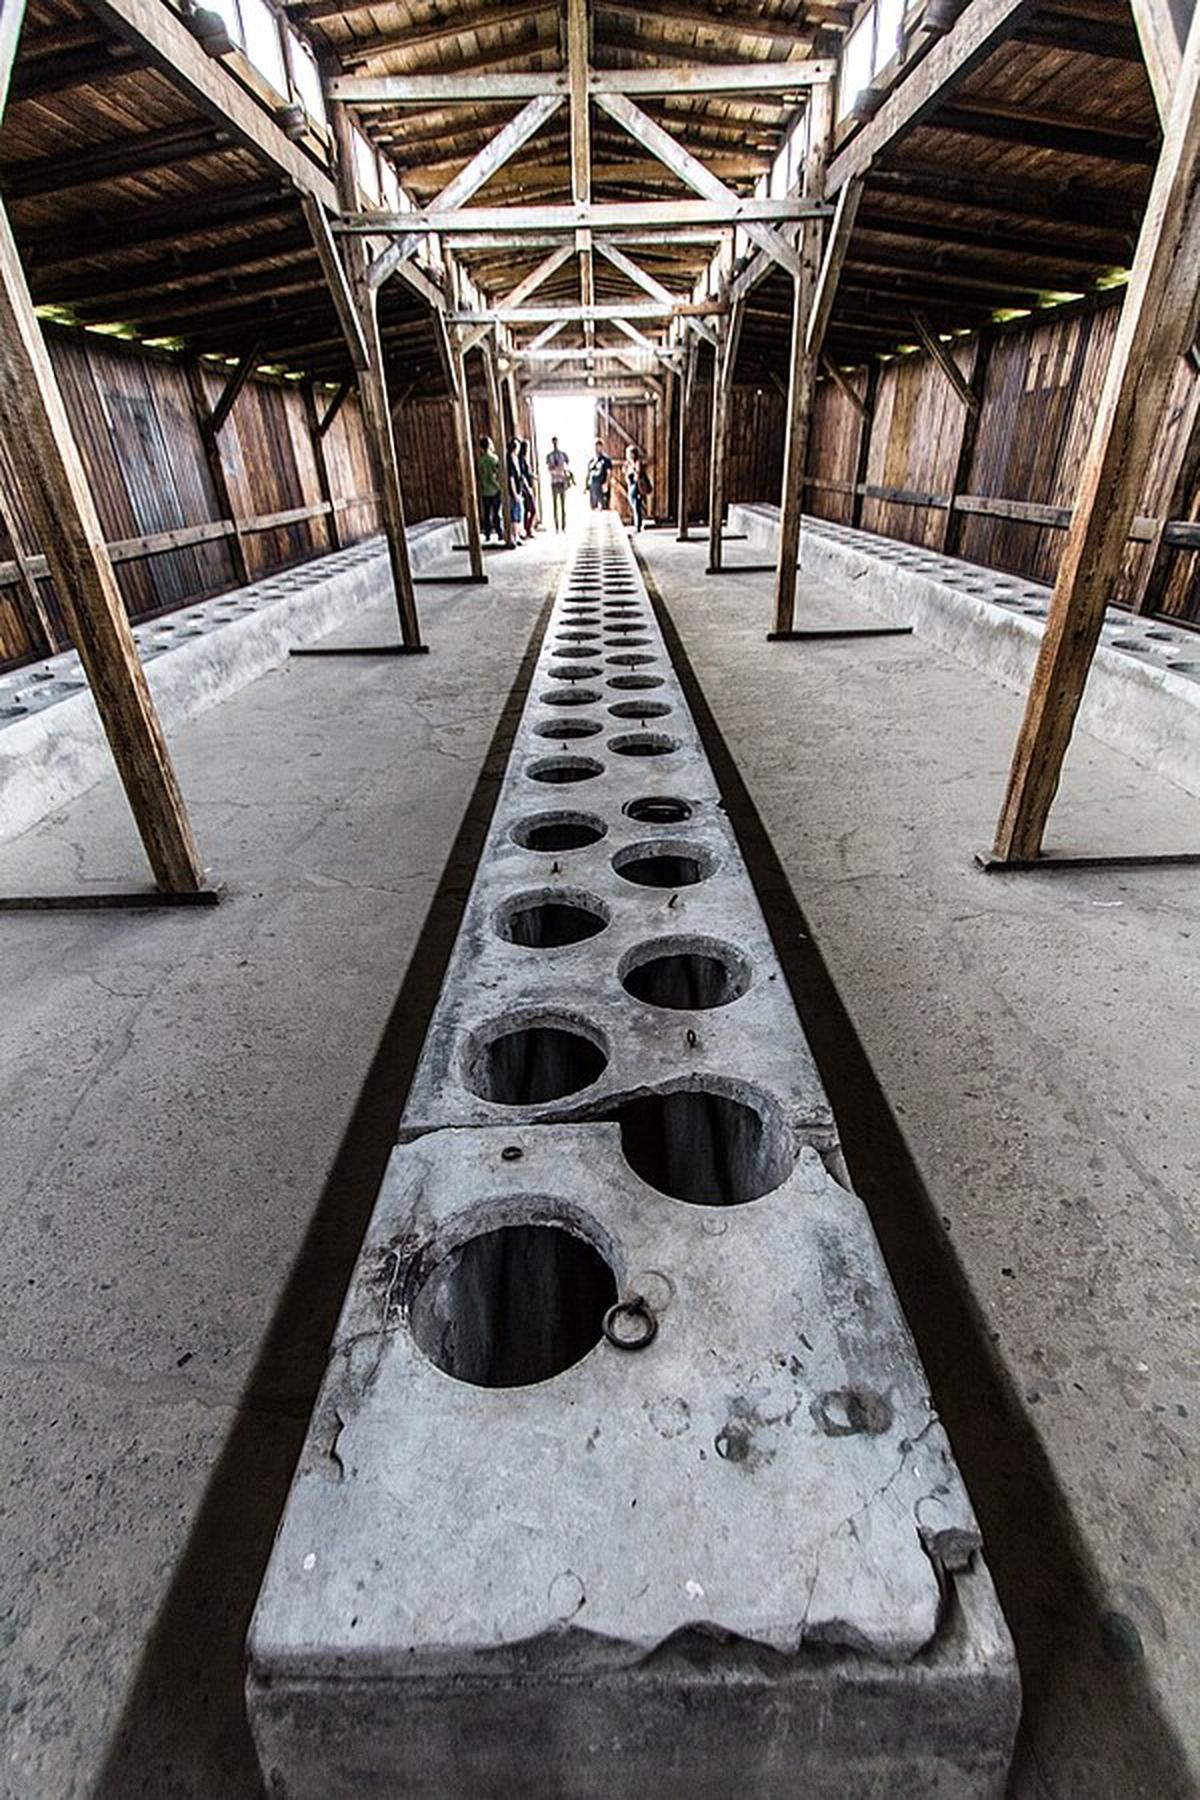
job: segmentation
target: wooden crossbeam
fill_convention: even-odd
[[[713,203],[726,204],[737,198],[733,191],[675,138],[623,94],[598,94],[596,98],[600,107],[686,185]],[[766,224],[747,222],[744,229],[756,245],[788,272],[794,274],[799,268],[799,259],[791,246]]]
[[[1195,15],[1173,93],[1162,148],[1078,487],[1076,510],[1062,554],[997,831],[994,855],[1001,862],[1031,862],[1038,856],[1106,610],[1121,569],[1124,547],[1180,358],[1192,347],[1200,266],[1200,16]]]
[[[776,199],[729,195],[725,200],[695,200],[596,202],[586,205],[481,206],[434,212],[425,210],[406,213],[344,211],[334,224],[335,233],[343,235],[396,235],[413,231],[458,237],[479,233],[501,233],[507,247],[520,248],[529,233],[565,235],[587,228],[595,232],[618,231],[646,227],[678,232],[693,227],[751,226],[756,223],[779,223],[823,215],[830,209],[819,201],[792,196]]]
[[[452,312],[447,315],[450,322],[461,325],[546,323],[555,320],[598,323],[610,322],[617,308],[625,318],[708,317],[724,314],[729,308],[720,300],[694,301],[668,295],[665,301],[610,301],[588,305],[572,302],[542,305],[488,307]]]
[[[620,70],[589,70],[586,87],[592,99],[635,94],[642,97],[697,93],[796,93],[832,79],[835,66],[830,60],[809,59],[802,62],[760,62],[719,65],[703,63]],[[353,106],[480,104],[502,100],[524,100],[569,92],[569,76],[562,72],[506,71],[478,74],[467,69],[454,73],[335,76],[329,84],[330,96]]]
[[[495,175],[549,119],[562,103],[561,96],[550,95],[529,101],[515,117],[496,133],[430,203],[427,210],[436,211],[461,207]],[[414,254],[422,239],[415,234],[395,241],[374,260],[367,275],[371,287],[381,286],[404,260]]]
[[[872,120],[863,126],[829,162],[824,190],[827,195],[835,194],[853,175],[862,175],[885,150],[890,150],[940,106],[945,97],[1014,33],[1036,0],[970,0],[952,27],[917,64],[902,75]]]

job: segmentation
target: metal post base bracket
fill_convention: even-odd
[[[839,641],[844,639],[889,637],[912,634],[913,627],[888,626],[884,627],[794,629],[780,632],[773,631],[766,634],[767,642],[818,641]]]
[[[1131,868],[1186,867],[1200,864],[1200,852],[1129,854],[1125,855],[1041,856],[1031,859],[1005,859],[988,852],[976,852],[975,862],[982,871],[990,874],[1039,872],[1044,873]]]
[[[288,654],[293,657],[348,656],[399,656],[427,654],[430,646],[423,644],[414,645],[387,644],[371,646],[292,646]]]
[[[442,586],[485,585],[489,584],[489,578],[486,574],[476,575],[421,575],[412,577],[414,585],[437,585]]]
[[[154,889],[89,893],[6,896],[0,896],[0,912],[137,909],[171,907],[212,907],[218,905],[224,891],[221,883],[216,885],[186,892],[166,892]]]

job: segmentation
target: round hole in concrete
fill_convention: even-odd
[[[567,784],[587,781],[605,772],[601,763],[589,757],[564,755],[542,759],[530,765],[527,772],[530,779],[546,784]]]
[[[624,848],[613,857],[613,869],[625,880],[640,886],[675,889],[697,884],[711,876],[717,866],[715,855],[704,846],[690,842],[662,840],[644,842]]]
[[[614,753],[625,756],[654,757],[669,755],[679,749],[679,740],[664,733],[640,732],[614,737],[608,740],[608,746]]]
[[[1200,672],[1200,662],[1187,660],[1173,660],[1168,663],[1168,667],[1173,671],[1189,674]]]
[[[592,1085],[603,1074],[608,1062],[607,1048],[601,1033],[581,1020],[545,1014],[497,1022],[471,1035],[464,1067],[465,1085],[480,1098],[507,1106],[533,1106],[564,1098]]]
[[[541,950],[572,945],[596,936],[607,927],[610,917],[608,909],[596,896],[576,890],[543,889],[519,894],[503,901],[493,916],[493,927],[497,935],[506,942],[526,948]]]
[[[542,703],[547,706],[560,708],[577,706],[594,703],[602,697],[597,690],[584,687],[565,685],[559,689],[543,692],[540,697]]]
[[[548,720],[534,726],[535,735],[562,741],[592,736],[604,729],[601,721],[592,719],[568,717],[560,720]]]
[[[648,666],[652,665],[659,660],[657,656],[650,654],[621,653],[608,656],[605,660],[608,666],[613,667],[635,668]]]
[[[628,802],[623,809],[626,815],[637,821],[658,824],[672,824],[684,822],[692,817],[694,809],[691,803],[675,796],[646,796]]]
[[[607,685],[611,688],[623,690],[650,690],[664,685],[664,677],[646,674],[636,673],[619,675],[609,678]]]
[[[597,676],[603,672],[601,665],[580,662],[552,664],[548,670],[549,678],[559,681],[572,682]]]
[[[517,1388],[549,1380],[575,1365],[601,1341],[604,1314],[616,1302],[618,1290],[612,1267],[601,1250],[566,1224],[546,1219],[554,1204],[531,1196],[525,1204],[534,1222],[506,1224],[468,1238],[437,1261],[409,1302],[409,1324],[418,1347],[439,1370],[459,1381],[484,1388]]]
[[[669,715],[674,709],[671,704],[663,701],[645,700],[634,700],[615,703],[608,708],[609,713],[618,718],[625,719],[657,719]]]
[[[568,655],[572,654],[572,646],[582,644],[597,644],[600,640],[600,632],[580,627],[579,629],[561,629],[556,637],[555,642],[563,646],[563,654]]]
[[[540,853],[556,853],[584,847],[599,841],[607,834],[607,826],[603,819],[590,813],[563,810],[530,815],[513,825],[511,835],[516,843],[523,848]]]
[[[746,994],[751,981],[749,961],[733,946],[707,937],[667,937],[644,943],[627,952],[618,965],[618,975],[627,994],[654,1007],[683,1011],[708,1010],[724,1006]]]
[[[781,1108],[765,1096],[713,1076],[700,1085],[668,1092],[656,1092],[628,1101],[616,1111],[623,1153],[631,1169],[647,1184],[670,1197],[693,1204],[713,1206],[739,1205],[757,1199],[777,1188],[791,1172],[792,1159]]]

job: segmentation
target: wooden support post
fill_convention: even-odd
[[[32,648],[38,653],[55,654],[59,647],[50,615],[27,557],[20,543],[18,519],[0,480],[0,556],[8,548],[17,570],[18,603]]]
[[[656,523],[669,520],[674,489],[673,473],[674,453],[674,441],[672,433],[676,393],[681,384],[677,379],[675,371],[672,367],[666,373],[663,398],[659,417],[661,424],[658,440],[661,447],[661,464],[655,478],[658,490],[662,497],[662,510],[655,508]]]
[[[1171,483],[1159,508],[1152,538],[1143,558],[1132,598],[1132,609],[1138,613],[1155,612],[1163,598],[1176,552],[1163,536],[1170,521],[1187,518],[1193,506],[1200,479],[1200,374],[1189,368],[1188,383],[1177,423]]]
[[[389,557],[402,643],[409,650],[421,648],[420,628],[408,549],[405,516],[378,318],[378,293],[369,286],[369,256],[364,239],[350,239],[347,281],[358,329],[342,321],[352,361],[359,370],[358,383],[374,480]],[[352,211],[358,204],[350,123],[344,105],[330,101],[328,108],[336,149],[339,198],[343,207]],[[330,284],[337,304],[338,286],[335,278]],[[318,228],[315,238],[319,248],[324,238]],[[365,357],[365,366],[359,366],[358,357]]]
[[[729,407],[744,312],[744,302],[736,302],[721,327],[718,352],[714,358],[710,449],[709,492],[709,548],[708,573],[720,573],[722,565],[722,538],[726,497],[725,463]]]
[[[32,521],[55,584],[58,599],[85,672],[158,887],[168,894],[196,893],[203,886],[203,869],[181,791],[139,657],[87,480],[22,271],[6,213],[0,205],[0,426]]]
[[[516,545],[506,473],[506,437],[503,404],[494,341],[489,339],[484,346],[484,362],[489,414],[489,431],[500,459],[501,467],[502,520],[506,547],[512,548]]]
[[[434,314],[433,324],[444,351],[461,498],[472,579],[479,582],[486,581],[480,526],[479,510],[466,369],[461,344],[461,327],[447,326],[442,314]]]
[[[965,514],[955,508],[959,495],[971,492],[970,481],[994,334],[988,330],[980,330],[976,340],[974,362],[969,382],[973,403],[966,408],[963,419],[963,428],[952,486],[943,539],[943,552],[953,557],[959,554]]]
[[[340,519],[331,485],[324,437],[321,428],[314,382],[308,381],[303,384],[303,398],[306,421],[321,501],[329,507],[327,518],[329,544],[332,549],[342,549],[342,537]]]
[[[793,280],[793,319],[774,612],[774,632],[787,634],[795,628],[795,603],[810,419],[817,364],[861,194],[861,181],[851,179],[840,193],[827,253],[823,259],[821,222],[812,219],[803,225],[799,269]],[[805,164],[804,192],[812,198],[822,191],[833,118],[832,87],[828,82],[812,91],[809,146]]]
[[[993,859],[1002,863],[1037,859],[1095,648],[1121,564],[1146,469],[1181,356],[1190,348],[1200,257],[1200,15],[1194,17],[1177,80],[1115,340],[1077,493],[1077,503],[1061,560],[996,836]]]
[[[875,407],[881,370],[879,361],[872,361],[867,367],[867,381],[854,476],[854,490],[852,498],[851,523],[854,529],[861,529],[865,486],[869,464]]]
[[[202,364],[196,358],[188,358],[185,367],[186,377],[218,512],[232,524],[233,530],[228,542],[235,586],[246,586],[251,579],[245,546],[214,423],[215,410],[210,407],[204,383]]]
[[[676,476],[678,499],[678,515],[677,536],[680,543],[689,541],[689,503],[688,499],[689,465],[688,449],[692,399],[694,392],[698,347],[694,336],[689,335],[685,370],[679,391],[678,444]]]

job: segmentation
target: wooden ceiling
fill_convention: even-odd
[[[290,182],[122,39],[101,0],[31,0],[0,144],[0,178],[36,304],[65,309],[82,323],[127,326],[143,339],[181,338],[191,350],[235,356],[260,337],[262,360],[336,380],[349,371],[337,322]],[[1158,147],[1157,115],[1125,0],[1066,0],[1022,10],[1013,33],[872,166],[826,343],[839,362],[857,362],[911,340],[914,311],[942,331],[977,325],[999,308],[1033,309],[1049,294],[1089,293],[1108,270],[1128,266]],[[291,0],[286,9],[333,72],[365,75],[564,68],[564,7],[548,0],[402,0],[370,5]],[[599,69],[804,59],[837,53],[853,9],[824,0],[595,1],[590,60]],[[737,191],[748,194],[777,151],[798,106],[795,95],[704,93],[645,101],[645,109]],[[418,201],[431,199],[518,107],[511,103],[372,109],[361,117]],[[480,192],[480,204],[529,203],[570,198],[569,126],[566,107]],[[593,107],[594,198],[602,200],[683,198],[679,182]],[[381,316],[388,357],[404,379],[437,365],[426,310],[396,278],[382,290]],[[751,296],[741,345],[750,366],[784,367],[791,311],[789,283],[771,275]],[[472,253],[469,271],[489,293],[503,294],[545,255],[544,247]],[[694,241],[637,252],[646,269],[675,290],[690,285],[712,246]],[[578,269],[569,261],[539,292],[539,301],[578,299]],[[597,299],[629,297],[629,282],[597,258]],[[314,135],[306,147],[317,170],[325,146]],[[244,86],[255,79],[232,57]]]

